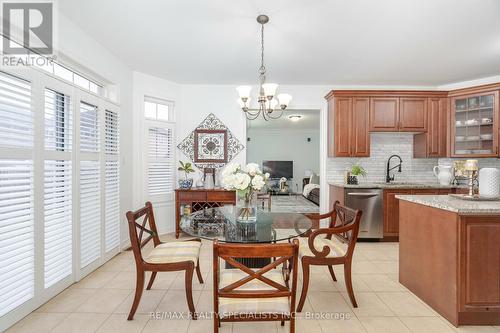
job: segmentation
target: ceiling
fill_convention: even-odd
[[[320,110],[291,110],[287,109],[281,118],[265,121],[261,116],[254,120],[247,120],[247,129],[251,130],[253,129],[278,130],[301,130],[299,129],[310,130],[308,129],[319,131],[320,125]],[[288,117],[292,115],[299,115],[301,118],[297,121],[293,121]]]
[[[266,27],[266,65],[268,69],[268,80],[284,84],[347,85],[438,85],[500,74],[500,1],[496,0],[240,0],[151,0],[147,1],[127,0],[66,0],[58,2],[59,10],[133,69],[180,83],[201,84],[256,84],[259,64],[259,26],[254,19],[263,12],[271,17]]]

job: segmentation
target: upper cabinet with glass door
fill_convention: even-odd
[[[498,134],[499,130],[498,121],[498,91],[479,94],[463,96],[458,96],[451,99],[451,129],[451,152],[453,157],[494,157],[498,156]]]

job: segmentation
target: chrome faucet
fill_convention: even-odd
[[[394,180],[394,175],[391,177],[389,174],[390,171],[396,168],[398,168],[398,172],[401,172],[402,170],[401,168],[402,164],[402,160],[400,156],[398,155],[391,155],[388,160],[387,162],[386,177],[386,183],[389,183]],[[399,160],[399,164],[391,168],[390,167],[390,162],[393,157],[397,157]]]

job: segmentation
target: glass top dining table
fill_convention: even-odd
[[[313,221],[303,214],[297,213],[274,213],[259,209],[256,222],[241,222],[237,221],[235,215],[236,207],[231,205],[221,206],[223,207],[207,208],[181,217],[181,230],[192,236],[212,240],[216,239],[220,242],[235,243],[268,243],[285,240],[301,236],[311,229]]]

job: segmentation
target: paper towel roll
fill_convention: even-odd
[[[479,172],[479,195],[486,197],[500,197],[500,170],[495,168],[482,168]]]

